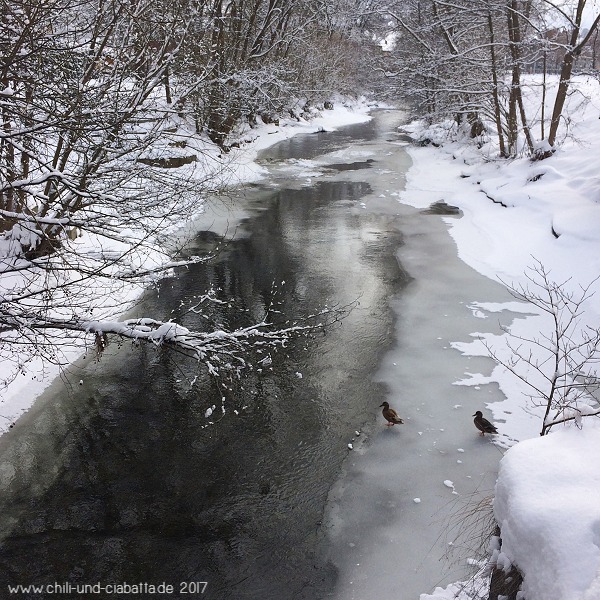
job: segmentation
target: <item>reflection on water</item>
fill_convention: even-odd
[[[274,161],[296,159],[311,159],[330,152],[347,147],[358,142],[374,140],[379,134],[372,120],[361,124],[346,127],[330,132],[320,132],[303,136],[296,136],[283,141],[269,148],[262,153],[262,159],[269,162]]]
[[[90,357],[70,388],[61,382],[0,441],[0,535],[0,590],[8,583],[168,582],[178,587],[180,582],[209,581],[204,597],[214,599],[321,599],[331,590],[336,576],[332,567],[322,563],[320,522],[328,491],[337,474],[357,425],[372,420],[374,395],[382,392],[370,379],[389,340],[393,320],[386,299],[407,281],[393,254],[401,241],[388,216],[369,213],[356,214],[347,209],[370,191],[363,182],[329,181],[304,189],[254,190],[252,201],[267,207],[246,219],[241,232],[210,264],[195,266],[163,281],[138,310],[180,320],[187,326],[206,327],[204,317],[184,311],[194,297],[213,285],[232,305],[206,315],[223,326],[235,327],[260,317],[270,302],[279,301],[286,318],[294,318],[326,304],[361,301],[345,321],[323,336],[294,344],[262,371],[224,392],[206,378],[189,387],[190,365],[174,363],[168,355],[150,349],[112,346],[98,364]],[[362,125],[337,134],[321,134],[287,142],[270,157],[317,155],[318,149],[373,135],[373,126]],[[217,241],[211,234],[199,233],[196,247],[204,249]],[[209,427],[205,411],[215,405]]]

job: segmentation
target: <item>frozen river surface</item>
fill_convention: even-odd
[[[362,210],[393,215],[392,227],[403,240],[396,253],[400,267],[411,279],[389,300],[395,316],[393,345],[387,352],[373,381],[385,384],[386,395],[372,398],[374,407],[386,399],[402,417],[406,424],[387,428],[378,408],[376,423],[357,438],[345,464],[344,473],[331,492],[326,524],[332,544],[328,554],[339,571],[334,597],[338,600],[405,600],[433,590],[435,586],[469,578],[476,570],[471,561],[482,558],[480,544],[487,549],[486,526],[491,526],[489,505],[502,452],[474,429],[472,414],[477,410],[485,410],[486,403],[504,399],[497,386],[462,386],[455,383],[473,374],[489,375],[494,364],[489,358],[465,356],[451,347],[453,342],[470,342],[476,332],[500,332],[500,325],[508,324],[515,315],[487,318],[474,306],[475,302],[504,302],[512,299],[504,287],[478,274],[457,257],[457,252],[443,219],[461,218],[452,207],[434,205],[430,211],[420,211],[397,202],[403,182],[402,167],[406,161],[403,146],[392,133],[395,115],[387,112],[377,114],[380,135],[375,142],[353,146],[346,157],[361,156],[363,160],[376,160],[374,174],[354,170],[344,176],[349,180],[368,180],[372,192],[363,198]]]
[[[474,429],[471,414],[501,397],[497,388],[453,385],[468,373],[488,373],[493,365],[489,359],[467,357],[451,347],[452,342],[469,341],[474,331],[497,331],[500,325],[472,308],[470,303],[507,301],[505,289],[472,271],[459,260],[443,219],[435,211],[421,212],[398,202],[410,162],[398,130],[399,111],[377,111],[372,122],[331,133],[299,136],[269,149],[261,158],[271,173],[267,181],[238,198],[233,211],[216,205],[200,222],[191,252],[213,249],[221,232],[237,233],[211,263],[186,270],[163,282],[137,309],[141,314],[170,315],[190,328],[199,325],[184,308],[211,285],[233,302],[213,319],[229,328],[249,324],[274,300],[291,320],[323,305],[359,303],[342,323],[306,346],[300,342],[226,395],[221,413],[221,392],[205,379],[188,386],[188,367],[175,364],[162,354],[111,346],[100,363],[74,365],[69,385],[59,380],[0,442],[0,590],[17,583],[167,582],[180,591],[183,583],[209,582],[202,597],[212,600],[410,600],[442,583],[468,577],[473,550],[454,538],[449,517],[491,494],[500,452]],[[386,428],[378,407],[385,399],[400,412],[406,424]]]

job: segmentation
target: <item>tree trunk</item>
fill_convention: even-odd
[[[543,76],[542,89],[541,112],[540,139],[543,140],[545,139],[545,113],[546,115],[545,105],[547,93],[547,51],[548,50],[544,49],[543,56]]]
[[[567,96],[571,76],[575,58],[571,50],[566,53],[562,64],[559,84],[555,100],[550,126],[548,140],[549,145],[553,148],[555,143],[562,113]]]
[[[555,100],[549,132],[548,141],[549,145],[553,150],[555,143],[558,130],[567,96],[576,57],[581,53],[581,51],[591,38],[598,26],[600,20],[600,16],[597,16],[584,38],[578,45],[577,41],[580,34],[583,12],[586,2],[585,0],[578,0],[578,4],[569,42],[569,50],[566,52],[562,62],[559,85]]]
[[[490,46],[492,73],[493,88],[492,92],[493,98],[494,115],[498,137],[500,156],[504,158],[508,156],[505,143],[502,120],[499,92],[498,70],[495,49],[495,40],[492,15],[488,11],[488,24],[490,36]]]
[[[517,118],[516,111],[518,107],[522,125],[529,152],[533,155],[534,149],[534,143],[529,128],[524,107],[520,82],[521,82],[521,44],[522,42],[519,21],[519,16],[517,0],[509,0],[507,16],[508,16],[508,23],[509,43],[512,61],[512,73],[510,107],[510,120],[512,121],[513,133],[517,134]],[[516,146],[512,148],[513,155],[516,151]],[[517,143],[515,138],[513,143]]]

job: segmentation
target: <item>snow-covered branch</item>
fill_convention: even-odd
[[[252,325],[231,330],[220,328],[203,331],[191,330],[173,321],[159,321],[148,317],[128,319],[122,321],[108,320],[88,320],[76,318],[63,318],[26,313],[19,315],[0,314],[0,333],[14,331],[33,340],[38,332],[76,332],[91,340],[100,355],[112,337],[137,343],[145,343],[161,349],[172,351],[193,359],[205,367],[210,375],[217,377],[239,377],[243,371],[253,368],[252,357],[253,352],[274,352],[285,347],[294,339],[308,336],[317,331],[322,331],[344,317],[353,305],[325,309],[296,322],[277,326],[266,318]],[[210,293],[189,310],[193,312],[203,302],[216,300]]]

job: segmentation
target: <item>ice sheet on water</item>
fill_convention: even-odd
[[[494,362],[483,356],[468,357],[454,348],[440,346],[440,337],[451,342],[469,342],[472,331],[499,334],[498,317],[482,320],[469,308],[476,302],[508,302],[511,297],[500,285],[479,275],[457,258],[453,243],[439,218],[420,214],[414,209],[401,207],[400,223],[406,244],[398,250],[398,259],[415,281],[392,303],[398,317],[396,334],[401,343],[390,350],[384,359],[376,380],[386,383],[395,408],[406,419],[402,427],[386,427],[374,402],[373,413],[377,419],[365,453],[354,455],[345,475],[332,492],[329,519],[332,541],[332,559],[341,571],[335,600],[397,598],[399,589],[406,600],[415,599],[439,585],[465,579],[476,571],[467,561],[472,555],[456,557],[457,563],[445,562],[449,548],[450,516],[457,504],[473,493],[479,500],[493,489],[500,454],[488,437],[481,438],[473,424],[472,413],[503,397],[496,387],[486,386],[458,386],[453,383],[464,378],[467,361],[471,373],[490,373]],[[369,179],[375,197],[390,185],[385,176],[376,181]],[[453,482],[451,489],[444,488],[443,481]]]
[[[324,172],[323,168],[315,161],[304,159],[288,159],[270,167],[270,171],[276,176],[295,177],[306,177],[313,178],[321,176]]]

